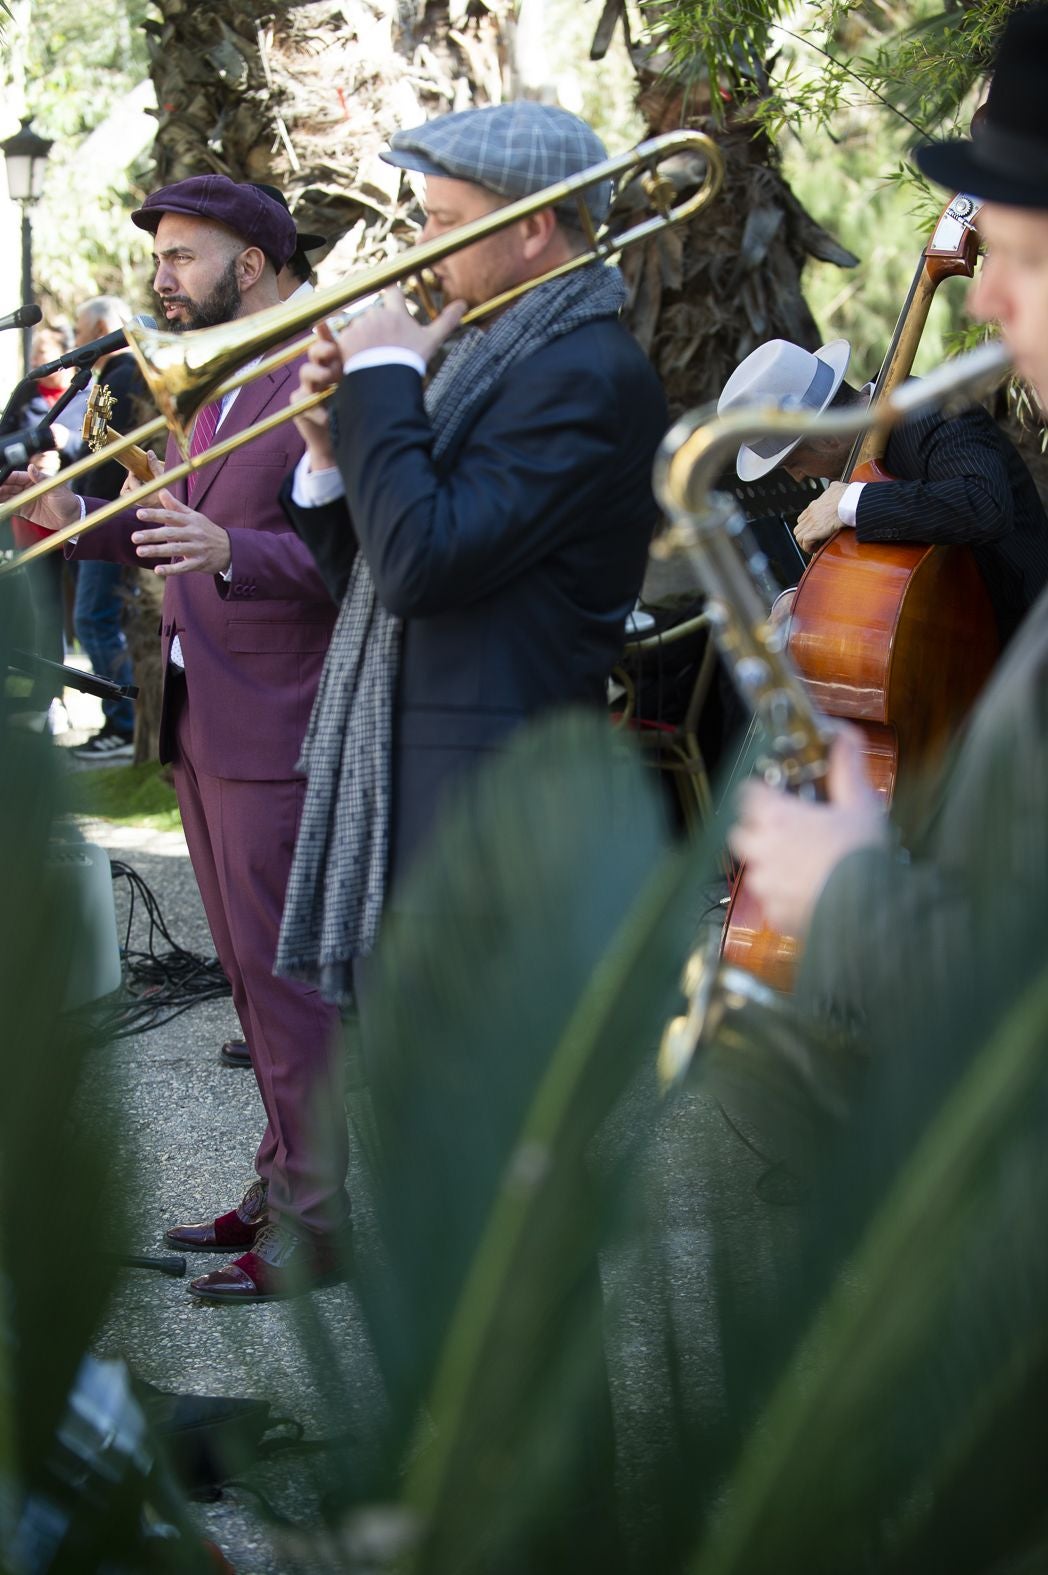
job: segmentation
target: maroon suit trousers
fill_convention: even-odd
[[[257,1174],[270,1185],[269,1209],[294,1225],[312,1231],[328,1231],[343,1222],[347,1209],[344,1182],[349,1155],[341,1075],[342,1049],[339,1013],[314,988],[272,974],[286,885],[305,791],[305,779],[239,780],[211,776],[195,768],[189,738],[189,702],[185,680],[171,672],[167,679],[175,700],[173,772],[185,835],[217,954],[229,981],[268,1121],[255,1158]]]

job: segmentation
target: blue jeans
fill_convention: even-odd
[[[121,590],[123,569],[119,564],[86,560],[78,564],[74,617],[76,635],[96,675],[111,679],[122,685],[133,683],[133,673],[126,640],[121,624],[124,602]],[[130,698],[104,699],[102,705],[107,726],[129,738],[134,732],[134,706]]]

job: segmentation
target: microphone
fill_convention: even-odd
[[[30,327],[41,321],[43,314],[41,308],[34,304],[25,304],[15,311],[0,317],[0,330],[12,328],[23,328]]]
[[[28,375],[35,379],[48,375],[57,370],[65,368],[89,366],[100,357],[127,344],[125,329],[121,327],[111,333],[69,351],[52,361],[31,369]],[[153,317],[143,314],[132,318],[129,322],[151,330],[157,326]]]
[[[12,470],[24,468],[32,456],[51,449],[54,445],[49,423],[43,422],[0,437],[0,476],[3,480]]]

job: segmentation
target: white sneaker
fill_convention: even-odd
[[[47,715],[47,729],[52,736],[57,736],[70,730],[71,724],[64,702],[60,698],[56,698],[51,701]]]

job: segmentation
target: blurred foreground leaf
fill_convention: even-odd
[[[787,1367],[727,1487],[724,1510],[693,1566],[697,1575],[847,1567],[836,1562],[847,1551],[858,1558],[862,1542],[884,1536],[882,1569],[906,1567],[908,1540],[926,1534],[925,1519],[932,1518],[937,1533],[925,1553],[942,1561],[949,1527],[959,1519],[954,1484],[965,1484],[969,1461],[993,1432],[1015,1452],[1018,1490],[995,1523],[997,1543],[970,1566],[961,1545],[941,1567],[982,1568],[982,1557],[1020,1551],[1030,1525],[1023,1514],[1021,1465],[1027,1444],[1019,1422],[1035,1420],[1022,1386],[1034,1379],[1042,1397],[1048,1368],[1045,1252],[1024,1232],[1028,1256],[1018,1255],[1010,1268],[1039,1294],[1004,1305],[980,1369],[961,1369],[966,1432],[952,1426],[932,1435],[921,1478],[891,1479],[892,1430],[902,1397],[937,1359],[963,1279],[987,1269],[985,1252],[1022,1219],[1008,1204],[1033,1213],[1041,1236],[1048,1169],[1042,1157],[1045,1067],[1042,1052],[1048,1030],[1048,975],[1044,972],[947,1095],[873,1216],[850,1262],[841,1266],[832,1289]],[[1026,1185],[1016,1193],[1001,1168],[1017,1167]],[[1005,1527],[1014,1530],[1020,1548],[1007,1547]]]
[[[145,1550],[143,1511],[148,1500],[166,1521],[184,1524],[183,1510],[163,1479],[150,1472],[151,1448],[124,1447],[125,1440],[147,1432],[138,1415],[123,1412],[122,1368],[112,1383],[96,1369],[99,1386],[89,1394],[81,1372],[115,1283],[124,1234],[120,1192],[113,1164],[119,1109],[117,1098],[93,1098],[88,1122],[81,1096],[87,1081],[104,1086],[109,1073],[105,1046],[66,1010],[71,969],[79,949],[90,945],[88,905],[83,889],[68,875],[70,844],[57,851],[51,839],[60,801],[60,773],[51,739],[11,722],[8,695],[0,691],[0,1040],[3,1054],[0,1144],[0,1564],[15,1575],[79,1575],[102,1570],[124,1575],[148,1566],[158,1571],[200,1568],[201,1550],[193,1538],[160,1539]],[[13,626],[12,601],[26,594],[24,582],[12,575],[0,590],[0,671],[6,671],[6,640]],[[81,1404],[74,1417],[69,1401],[74,1390]]]
[[[382,943],[368,988],[370,1073],[383,1157],[378,1206],[390,1274],[364,1291],[374,1337],[391,1390],[397,1435],[411,1438],[405,1500],[420,1518],[417,1570],[486,1568],[521,1538],[547,1569],[578,1555],[577,1537],[606,1513],[611,1490],[597,1252],[613,1199],[587,1166],[587,1148],[623,1090],[640,1069],[654,1079],[654,1051],[701,908],[697,854],[669,846],[652,780],[600,719],[563,715],[531,728],[462,795],[407,888]]]

